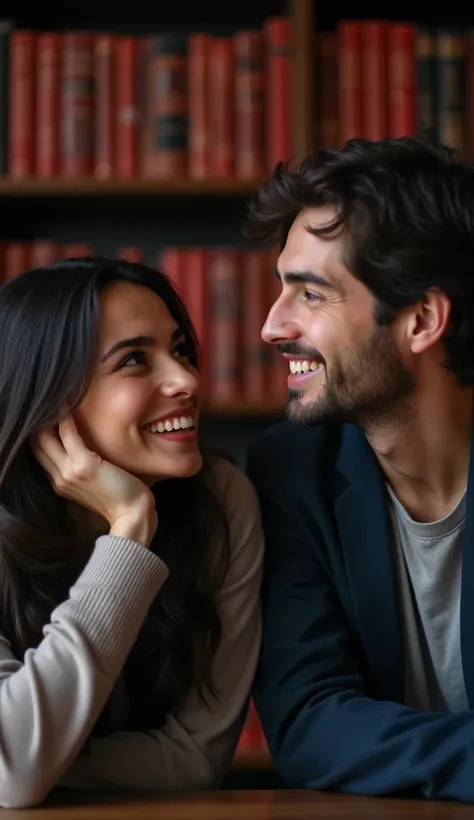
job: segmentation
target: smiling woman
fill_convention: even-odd
[[[193,789],[218,786],[232,759],[244,717],[260,646],[259,596],[263,548],[259,513],[253,489],[243,474],[227,461],[201,455],[198,435],[200,403],[199,354],[194,331],[182,303],[165,276],[142,265],[98,259],[76,259],[28,272],[0,288],[0,724],[3,732],[0,747],[0,806],[25,806],[40,802],[55,784],[77,788]]]
[[[90,448],[127,470],[139,475],[146,484],[163,478],[192,476],[199,470],[202,463],[197,434],[200,399],[196,344],[187,317],[176,314],[174,319],[162,297],[145,286],[123,281],[110,284],[100,297],[100,320],[98,344],[98,360],[87,391],[75,413],[75,420],[84,439]]]

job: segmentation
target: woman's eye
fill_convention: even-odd
[[[129,353],[119,364],[118,369],[125,367],[135,366],[140,365],[147,364],[146,356],[144,352],[139,350],[134,350]]]
[[[186,342],[184,341],[178,343],[175,347],[173,351],[173,356],[176,358],[189,358],[189,348]]]

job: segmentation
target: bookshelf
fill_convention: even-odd
[[[158,180],[154,179],[113,179],[98,180],[92,177],[88,177],[69,179],[60,177],[53,179],[31,177],[15,180],[0,177],[0,197],[20,199],[44,199],[85,197],[168,197],[172,196],[189,197],[223,197],[227,199],[245,198],[249,197],[262,180],[258,179],[210,179],[203,180],[184,177]]]

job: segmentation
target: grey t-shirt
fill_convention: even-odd
[[[410,517],[391,489],[387,486],[391,502],[390,509],[397,562],[400,594],[404,619],[405,661],[406,676],[405,703],[419,709],[440,711],[461,712],[469,709],[464,681],[460,643],[460,602],[462,559],[461,540],[464,528],[466,499],[465,492],[452,511],[442,519],[427,523],[416,522]]]

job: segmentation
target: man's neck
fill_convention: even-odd
[[[409,514],[416,520],[425,522],[438,520],[448,514],[458,501],[467,486],[473,422],[473,388],[460,388],[449,375],[448,383],[443,385],[433,385],[433,389],[417,395],[399,424],[392,424],[365,432],[392,489]]]

